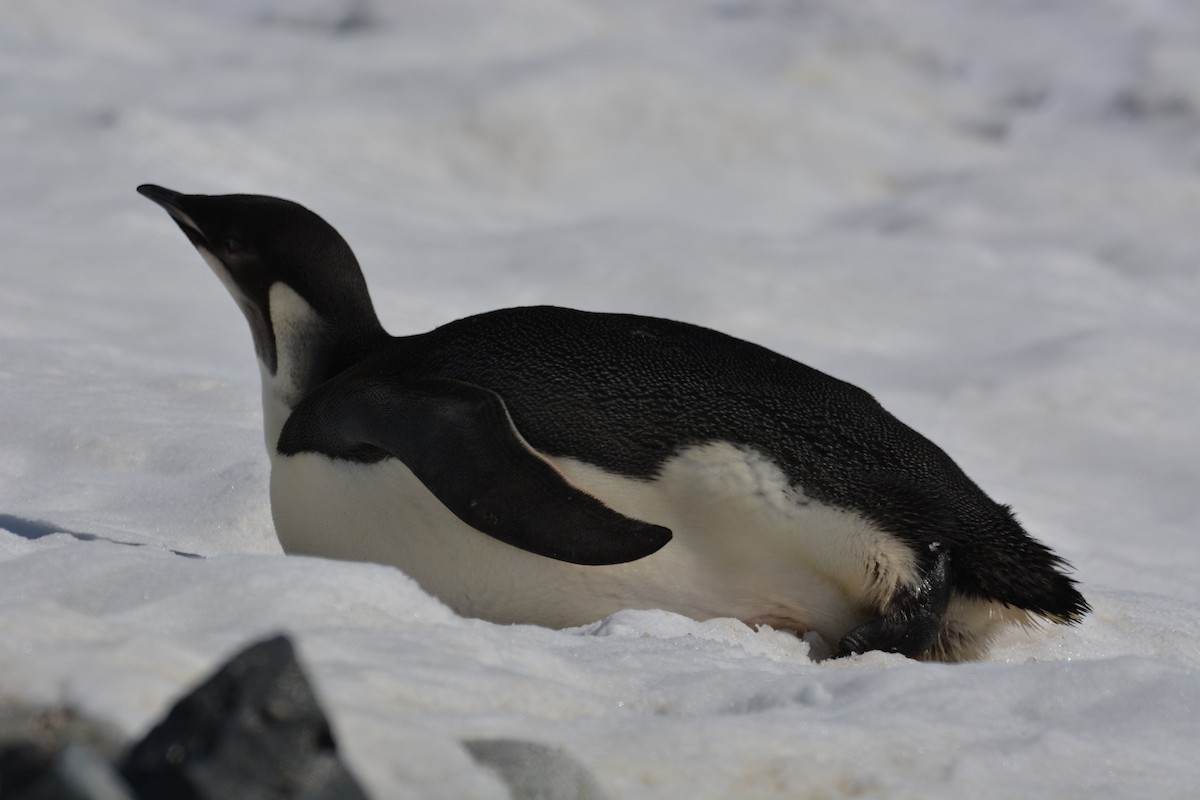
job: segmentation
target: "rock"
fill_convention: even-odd
[[[44,752],[35,753],[36,746],[27,743],[4,748],[0,753],[0,775],[0,795],[7,800],[133,800],[126,786],[111,765],[92,751],[80,745],[69,744],[54,753],[46,761]]]
[[[286,637],[278,636],[257,643],[238,654],[195,690],[176,703],[167,716],[128,752],[119,770],[139,798],[169,798],[185,800],[367,800],[363,791],[338,758],[332,732]]]
[[[607,796],[587,771],[562,750],[526,741],[502,739],[490,740],[471,740],[463,743],[476,762],[494,770],[508,786],[512,800],[606,800]]]
[[[31,706],[21,701],[0,700],[0,748],[23,742],[31,744],[46,754],[47,760],[67,743],[71,742],[83,745],[109,760],[116,758],[123,748],[121,733],[114,727],[85,716],[74,708],[66,705],[47,706]]]
[[[119,751],[118,736],[115,730],[87,718],[68,707],[31,708],[19,703],[2,703],[0,707],[0,796],[8,800],[130,800],[131,796],[109,761]]]

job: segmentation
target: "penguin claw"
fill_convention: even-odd
[[[918,658],[932,647],[938,636],[943,618],[948,607],[950,591],[949,570],[949,555],[945,548],[934,545],[930,549],[937,554],[924,582],[915,590],[894,601],[888,613],[851,630],[840,639],[837,653],[838,657],[875,650],[900,653],[910,658]]]

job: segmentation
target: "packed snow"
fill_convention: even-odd
[[[177,696],[254,637],[288,631],[331,717],[344,759],[374,797],[507,798],[501,776],[474,759],[464,741],[509,738],[560,748],[612,798],[974,797],[1186,798],[1200,791],[1200,13],[1191,0],[853,2],[626,0],[5,0],[0,14],[0,699],[69,704],[137,735]],[[355,247],[388,330],[408,334],[494,307],[542,303],[683,319],[752,340],[868,389],[892,412],[945,448],[995,499],[1012,504],[1029,531],[1069,560],[1094,611],[1081,625],[1011,634],[978,664],[927,664],[884,653],[818,661],[813,641],[724,619],[697,622],[656,610],[630,610],[563,632],[459,618],[395,568],[282,556],[270,521],[257,366],[241,313],[164,213],[133,192],[142,181],[200,193],[255,192],[293,198],[325,216]]]

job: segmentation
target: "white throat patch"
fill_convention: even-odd
[[[205,262],[239,304],[245,301],[245,296],[232,277],[227,267],[211,252],[203,246],[195,245],[197,251]]]
[[[273,454],[281,430],[292,410],[312,389],[313,372],[321,363],[327,335],[326,324],[312,307],[291,288],[282,283],[274,283],[268,293],[270,324],[275,338],[276,368],[274,374],[260,361],[262,384],[265,436],[268,451]]]

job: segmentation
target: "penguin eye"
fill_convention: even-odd
[[[238,253],[244,248],[240,240],[234,237],[227,237],[224,242],[224,248],[227,253]]]

